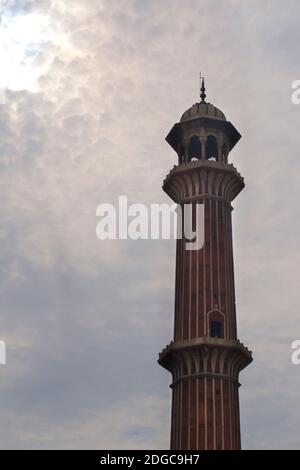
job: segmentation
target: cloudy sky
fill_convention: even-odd
[[[163,0],[0,0],[0,86],[5,90],[5,103],[0,105],[0,242],[0,338],[7,343],[7,365],[0,367],[0,448],[167,448],[169,444],[170,404],[170,375],[156,363],[158,353],[170,340],[172,335],[175,249],[174,241],[99,241],[96,237],[96,207],[103,202],[116,203],[119,195],[127,195],[130,202],[156,203],[169,201],[161,189],[162,180],[177,160],[164,138],[172,126],[198,98],[199,70],[206,74],[208,100],[223,110],[243,136],[231,155],[231,160],[245,178],[246,186],[233,205],[237,308],[240,339],[254,352],[254,363],[241,374],[241,408],[243,448],[300,448],[299,425],[300,367],[291,364],[291,341],[300,339],[299,242],[300,107],[291,103],[291,82],[299,78],[300,6],[297,0]]]

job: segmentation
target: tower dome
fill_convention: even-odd
[[[200,102],[195,104],[183,113],[182,118],[181,116],[180,122],[184,122],[203,117],[221,120],[226,121],[226,118],[223,112],[212,104],[205,101]]]

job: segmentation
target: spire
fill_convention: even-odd
[[[200,97],[202,102],[205,102],[206,95],[205,90],[206,90],[205,87],[204,76],[202,79],[201,92]]]

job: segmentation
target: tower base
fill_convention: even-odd
[[[240,385],[238,380],[240,371],[252,361],[252,353],[243,344],[238,341],[207,337],[202,337],[182,341],[172,342],[160,353],[158,363],[172,373],[172,415],[171,438],[171,449],[176,450],[236,450],[241,449],[238,389]]]

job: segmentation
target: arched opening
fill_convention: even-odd
[[[212,160],[217,161],[218,159],[218,146],[217,141],[215,136],[211,135],[210,134],[207,138],[206,147],[205,158],[208,160]]]
[[[192,137],[189,144],[188,153],[188,157],[189,161],[191,161],[195,159],[201,159],[201,145],[198,137],[196,136],[192,136]]]

